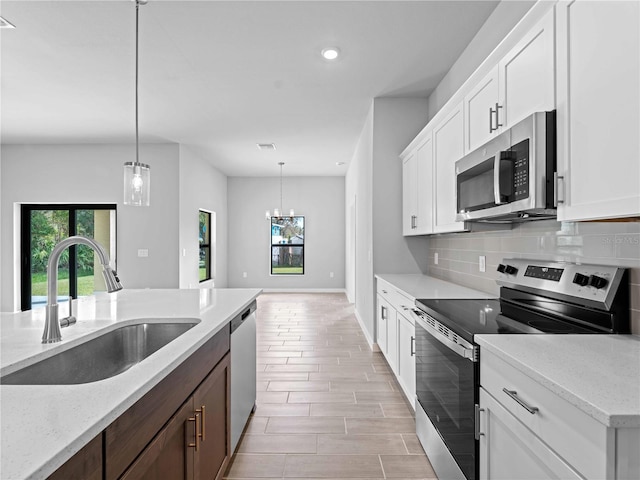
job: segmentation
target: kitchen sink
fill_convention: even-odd
[[[74,347],[0,378],[0,384],[17,385],[65,385],[89,383],[109,378],[124,372],[174,340],[197,324],[197,322],[185,323],[171,322],[173,323],[142,323],[121,327]]]

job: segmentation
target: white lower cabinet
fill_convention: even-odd
[[[378,278],[377,283],[377,342],[378,346],[385,357],[399,384],[413,408],[415,399],[415,330],[413,322],[407,316],[406,309],[413,306],[414,301],[405,294],[392,285]]]
[[[398,312],[397,316],[398,334],[398,367],[397,378],[400,385],[412,406],[415,410],[416,373],[415,354],[415,327],[413,321],[402,312]]]
[[[376,326],[376,342],[382,353],[386,356],[387,354],[387,332],[389,305],[380,295],[377,295],[377,303]]]
[[[614,428],[606,426],[488,350],[484,347],[481,352],[479,422],[477,428],[480,440],[480,476],[481,480],[562,479],[578,479],[627,480],[640,478],[640,463],[637,456],[640,451],[640,428]]]
[[[481,418],[480,453],[480,480],[494,479],[509,480],[529,479],[534,480],[557,479],[583,479],[537,436],[526,427],[499,402],[481,388],[480,392]]]

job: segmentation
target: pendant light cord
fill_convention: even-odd
[[[139,40],[139,11],[140,1],[136,0],[136,27],[135,50],[135,124],[136,146],[136,163],[139,163],[139,139],[138,116],[138,75],[139,77],[138,68],[138,62]]]

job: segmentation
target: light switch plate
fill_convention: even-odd
[[[479,257],[479,271],[481,272],[485,272],[486,270],[486,256],[482,255],[480,256]]]
[[[149,252],[148,249],[138,249],[138,257],[147,257],[149,256]]]
[[[439,258],[438,252],[435,252],[434,257],[434,264],[438,266]]]

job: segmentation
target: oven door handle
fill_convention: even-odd
[[[500,205],[506,203],[502,199],[500,185],[501,156],[501,152],[499,152],[495,155],[494,160],[494,201],[496,205]]]
[[[422,315],[411,309],[410,310],[416,323],[430,335],[458,355],[473,362],[478,362],[478,350],[476,346],[469,348],[459,344],[451,340],[442,334],[436,329],[430,325],[423,319]]]

